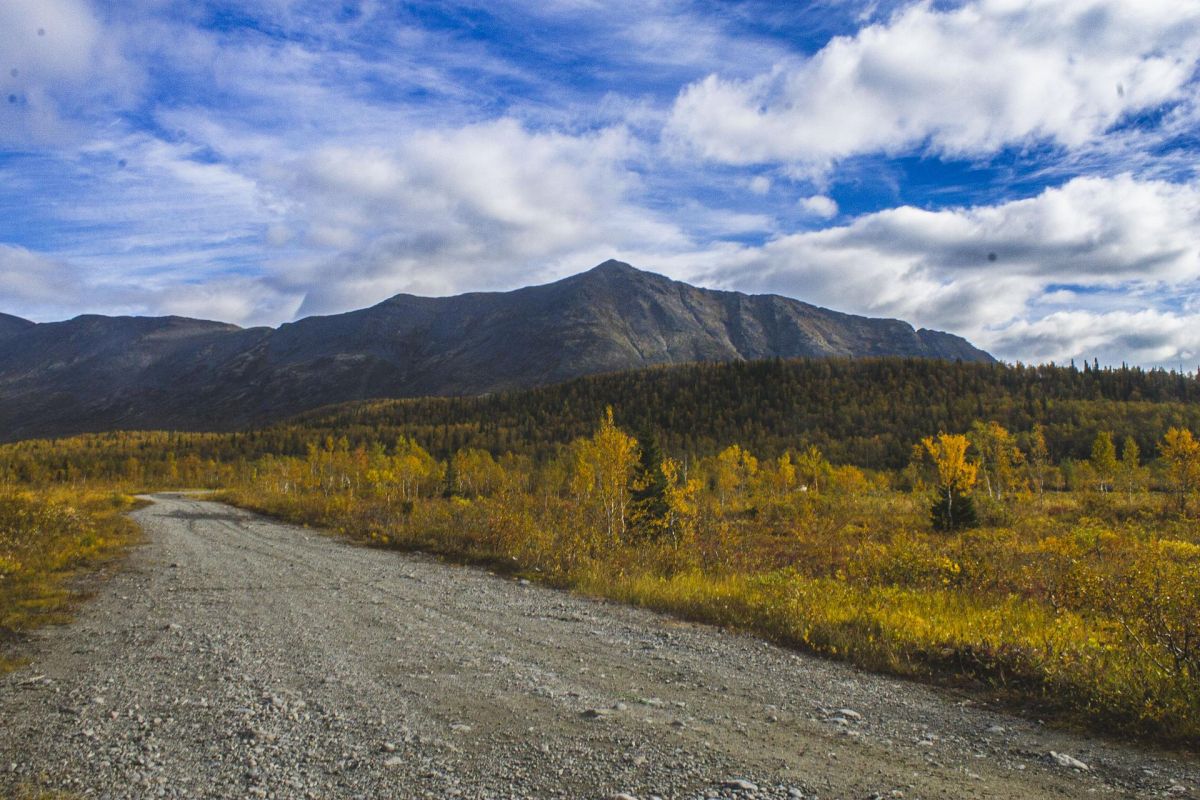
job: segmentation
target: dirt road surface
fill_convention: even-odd
[[[147,538],[70,625],[44,630],[33,643],[30,665],[0,679],[0,796],[28,786],[50,787],[86,797],[299,798],[607,798],[989,798],[1194,797],[1200,774],[1196,756],[1151,751],[1052,730],[1036,722],[983,710],[953,693],[881,677],[721,631],[439,562],[433,558],[368,549],[231,508],[182,496],[162,495],[135,515]]]

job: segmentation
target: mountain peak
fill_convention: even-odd
[[[678,283],[673,279],[655,272],[637,268],[628,263],[615,259],[609,259],[584,272],[562,279],[559,284],[618,292],[623,296],[652,293]]]
[[[591,272],[642,272],[628,263],[614,259],[609,259],[592,268]]]
[[[653,273],[639,269],[625,262],[614,259],[608,259],[576,277],[623,277],[642,276],[663,278]]]
[[[581,376],[672,364],[805,357],[899,356],[990,361],[992,357],[952,334],[913,330],[907,323],[841,314],[781,296],[756,296],[697,288],[613,259],[559,282],[507,292],[486,292],[437,299],[402,294],[371,308],[324,317],[307,317],[278,328],[246,329],[179,318],[113,318],[88,316],[46,326],[0,318],[0,438],[56,435],[108,428],[227,429],[275,420],[322,405],[369,398],[484,394],[551,384]]]

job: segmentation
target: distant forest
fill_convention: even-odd
[[[953,363],[926,359],[877,358],[776,360],[678,366],[588,377],[545,388],[478,398],[439,398],[355,403],[313,411],[252,436],[266,436],[281,450],[299,454],[315,433],[348,437],[352,445],[410,435],[440,458],[466,447],[539,456],[592,431],[607,405],[613,407],[618,425],[634,432],[652,431],[666,452],[676,457],[704,457],[734,442],[766,457],[816,444],[833,462],[877,469],[899,469],[907,463],[913,444],[929,434],[966,431],[976,420],[995,420],[1013,432],[1024,432],[1041,423],[1054,461],[1087,458],[1098,431],[1107,430],[1134,437],[1144,453],[1151,454],[1168,427],[1200,428],[1200,380],[1195,376],[1161,370]]]
[[[232,434],[98,434],[57,442],[23,442],[0,449],[0,469],[63,476],[75,465],[107,460],[115,471],[132,458],[148,465],[166,458],[233,465],[267,455],[304,455],[310,442],[346,438],[351,448],[411,437],[439,459],[465,448],[522,454],[542,461],[573,440],[590,434],[608,406],[613,408],[617,425],[634,433],[652,432],[666,454],[682,460],[709,456],[734,442],[765,458],[815,445],[833,462],[873,469],[903,469],[916,442],[939,432],[964,432],[976,421],[994,420],[1016,434],[1020,445],[1034,424],[1042,424],[1053,462],[1088,458],[1097,434],[1103,430],[1134,439],[1147,457],[1153,456],[1165,431],[1172,426],[1200,431],[1200,382],[1195,375],[1144,369],[953,363],[926,359],[809,359],[675,366],[589,377],[539,389],[480,397],[367,401],[319,409],[270,427]]]

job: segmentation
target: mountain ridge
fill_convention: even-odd
[[[779,357],[900,356],[989,361],[993,358],[954,334],[917,329],[905,322],[844,314],[785,297],[703,289],[612,260],[581,273],[550,283],[504,292],[479,292],[435,298],[400,293],[365,309],[297,320],[271,329],[180,317],[110,317],[86,314],[67,321],[39,324],[0,314],[0,439],[18,439],[117,428],[227,430],[270,421],[332,403],[372,398],[483,394],[555,383],[583,375],[697,361],[736,361]]]
[[[0,313],[0,339],[17,335],[22,332],[37,324],[25,319],[4,313]]]

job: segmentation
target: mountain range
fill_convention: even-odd
[[[178,317],[112,317],[86,314],[67,321],[38,324],[0,313],[0,441],[113,429],[228,430],[268,422],[323,405],[370,398],[483,394],[554,383],[583,375],[675,363],[802,357],[907,356],[969,361],[993,361],[992,357],[960,337],[891,320],[848,315],[777,295],[755,295],[698,288],[612,260],[558,282],[510,291],[432,298],[400,294],[369,308],[336,315],[310,317],[276,327],[241,328],[230,324]]]

